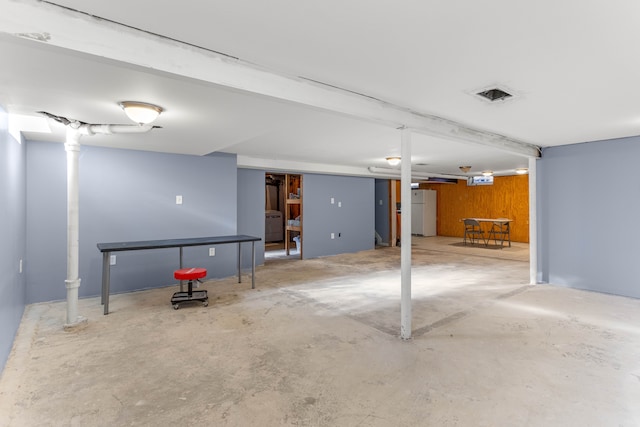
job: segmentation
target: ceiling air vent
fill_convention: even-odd
[[[497,88],[492,88],[477,93],[475,94],[491,102],[502,101],[511,98],[513,95],[501,89]]]

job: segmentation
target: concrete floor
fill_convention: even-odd
[[[28,306],[11,355],[0,381],[0,426],[166,426],[640,426],[640,300],[541,285],[528,286],[528,247],[519,243],[503,250],[457,246],[459,239],[415,237],[413,248],[413,340],[399,340],[400,305],[399,247],[311,260],[270,259],[257,273],[257,290],[250,290],[250,280],[238,285],[233,278],[205,282],[210,294],[209,308],[196,304],[173,310],[168,302],[176,287],[111,296],[111,314],[103,316],[99,298],[82,299],[79,312],[90,320],[84,330],[64,332],[65,303],[47,303]]]

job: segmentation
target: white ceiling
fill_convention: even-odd
[[[385,166],[384,157],[400,154],[400,132],[391,124],[312,107],[212,83],[215,79],[193,79],[193,70],[180,71],[181,61],[172,50],[150,52],[140,49],[140,57],[155,57],[153,64],[122,62],[117,53],[124,40],[145,39],[151,33],[178,41],[185,50],[202,48],[234,57],[274,74],[319,82],[379,100],[401,109],[451,120],[464,126],[542,147],[637,135],[640,124],[640,59],[634,53],[640,43],[640,2],[633,0],[610,2],[579,0],[522,2],[507,0],[468,1],[276,0],[195,1],[163,2],[148,0],[59,0],[51,2],[22,1],[61,18],[79,18],[77,31],[55,29],[55,20],[38,18],[37,14],[0,18],[0,104],[11,113],[32,115],[41,110],[91,123],[128,123],[117,102],[124,100],[150,101],[167,109],[155,123],[163,127],[146,134],[84,137],[82,144],[201,155],[216,151],[238,153],[240,164],[277,168],[367,174],[368,166]],[[485,145],[414,132],[412,136],[412,162],[417,170],[460,175],[459,165],[472,165],[471,175],[483,170],[508,171],[528,165],[527,157]],[[106,23],[126,38],[109,38],[91,47],[71,50]],[[506,102],[488,103],[473,94],[496,85],[516,95]],[[54,134],[28,133],[30,139],[64,141],[61,125],[53,124]],[[2,10],[16,10],[13,0],[0,0]],[[45,42],[33,41],[33,34],[54,34]]]

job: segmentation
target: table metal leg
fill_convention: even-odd
[[[108,257],[107,253],[103,252],[102,257],[102,268],[101,289],[101,303],[103,306],[105,299],[105,270],[107,262]]]
[[[252,276],[251,274],[252,282],[252,289],[255,289],[255,243],[256,242],[252,241]]]
[[[101,302],[104,306],[104,315],[109,314],[109,305],[110,283],[110,252],[103,252],[103,260],[102,283],[102,298]]]
[[[238,242],[238,283],[241,283],[241,244],[242,243]]]
[[[179,247],[179,269],[183,269],[183,247]],[[184,284],[183,280],[181,280],[179,281],[180,285],[180,292],[184,292]]]

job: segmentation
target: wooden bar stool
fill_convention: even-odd
[[[205,277],[207,273],[207,270],[203,268],[185,268],[174,271],[174,277],[178,280],[188,280],[188,289],[185,293],[184,291],[175,292],[171,299],[171,303],[176,311],[179,307],[180,303],[187,301],[201,301],[205,307],[208,306],[208,299],[207,290],[193,290],[193,281],[202,282],[198,279]]]

